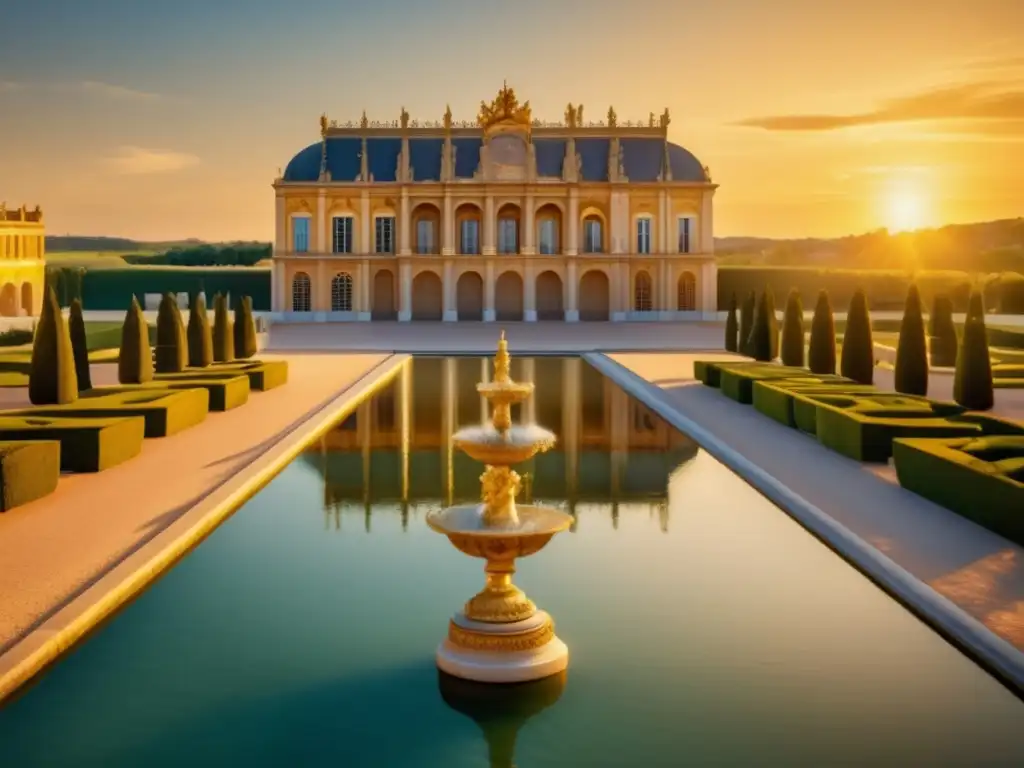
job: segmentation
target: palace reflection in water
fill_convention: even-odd
[[[490,358],[426,358],[414,358],[387,387],[363,404],[302,457],[305,462],[316,467],[324,479],[325,525],[341,530],[343,517],[362,516],[369,532],[373,513],[398,514],[405,530],[410,519],[437,507],[478,500],[481,465],[453,449],[451,435],[460,427],[488,419],[487,403],[475,390],[477,382],[491,380]],[[534,398],[513,409],[513,421],[536,422],[557,434],[556,448],[516,468],[524,478],[520,499],[525,503],[536,501],[562,507],[575,517],[573,532],[582,516],[609,515],[616,528],[621,514],[645,514],[657,520],[663,532],[668,530],[668,480],[673,471],[696,455],[698,446],[579,358],[513,358],[512,375],[517,380],[536,383]]]

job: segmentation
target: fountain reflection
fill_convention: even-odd
[[[568,674],[564,671],[536,681],[498,686],[472,682],[439,672],[439,687],[442,698],[448,706],[475,721],[482,731],[488,746],[490,768],[513,768],[515,743],[518,733],[528,720],[556,703],[563,693]]]
[[[342,530],[341,518],[363,517],[363,524],[352,522],[370,532],[372,515],[400,515],[403,530],[431,509],[479,500],[479,464],[455,450],[449,436],[461,427],[480,423],[487,414],[486,403],[474,387],[490,373],[487,358],[417,358],[404,367],[396,379],[330,432],[302,458],[323,477],[323,503],[326,529]],[[570,532],[576,532],[581,517],[605,516],[617,530],[623,515],[650,519],[668,532],[668,477],[697,454],[697,445],[578,358],[512,358],[513,378],[535,384],[535,395],[527,404],[532,412],[523,412],[522,404],[511,407],[514,422],[533,417],[556,434],[556,448],[521,465],[523,504],[541,503],[563,509],[575,517]]]

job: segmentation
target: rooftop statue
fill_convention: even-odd
[[[506,82],[490,105],[481,100],[480,111],[477,120],[479,126],[486,128],[500,122],[512,122],[528,126],[531,124],[531,109],[528,101],[520,105],[513,89],[509,88]]]

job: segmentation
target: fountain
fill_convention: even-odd
[[[534,384],[514,382],[510,375],[510,358],[503,332],[494,361],[494,381],[477,384],[477,390],[493,406],[491,424],[464,428],[453,434],[453,445],[487,466],[481,478],[482,504],[452,506],[429,514],[426,523],[434,530],[447,536],[453,545],[465,554],[485,559],[486,585],[449,622],[448,636],[438,648],[436,658],[439,669],[453,676],[482,683],[514,683],[540,679],[566,670],[569,650],[555,634],[551,616],[540,610],[512,582],[515,559],[537,553],[558,533],[569,528],[573,517],[557,509],[514,503],[522,479],[511,468],[554,446],[554,434],[534,424],[512,425],[511,406],[532,396]]]

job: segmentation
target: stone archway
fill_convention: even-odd
[[[21,308],[25,315],[32,316],[37,314],[34,306],[33,295],[33,285],[29,282],[24,282],[21,287]]]
[[[18,307],[17,290],[13,283],[6,283],[0,291],[0,316],[9,317],[14,317],[18,315]]]
[[[496,320],[505,322],[516,321],[524,321],[524,286],[522,277],[515,271],[507,271],[500,275],[495,284],[495,300]]]
[[[537,276],[535,286],[536,307],[538,320],[545,321],[564,320],[563,284],[559,275],[552,271],[546,271]]]
[[[677,307],[679,311],[696,311],[696,277],[692,272],[684,271],[680,276],[677,285]]]
[[[440,277],[432,271],[423,271],[416,275],[412,283],[411,290],[412,296],[411,319],[423,321],[441,321],[443,317],[443,285]]]
[[[581,321],[608,321],[610,317],[610,287],[608,277],[602,270],[592,270],[585,273],[582,277],[579,288],[579,312]]]
[[[483,281],[479,273],[470,271],[462,274],[456,284],[456,298],[457,320],[462,321],[483,321],[484,288]]]
[[[373,281],[373,291],[371,315],[371,320],[397,320],[394,274],[390,270],[381,269],[375,273]]]

